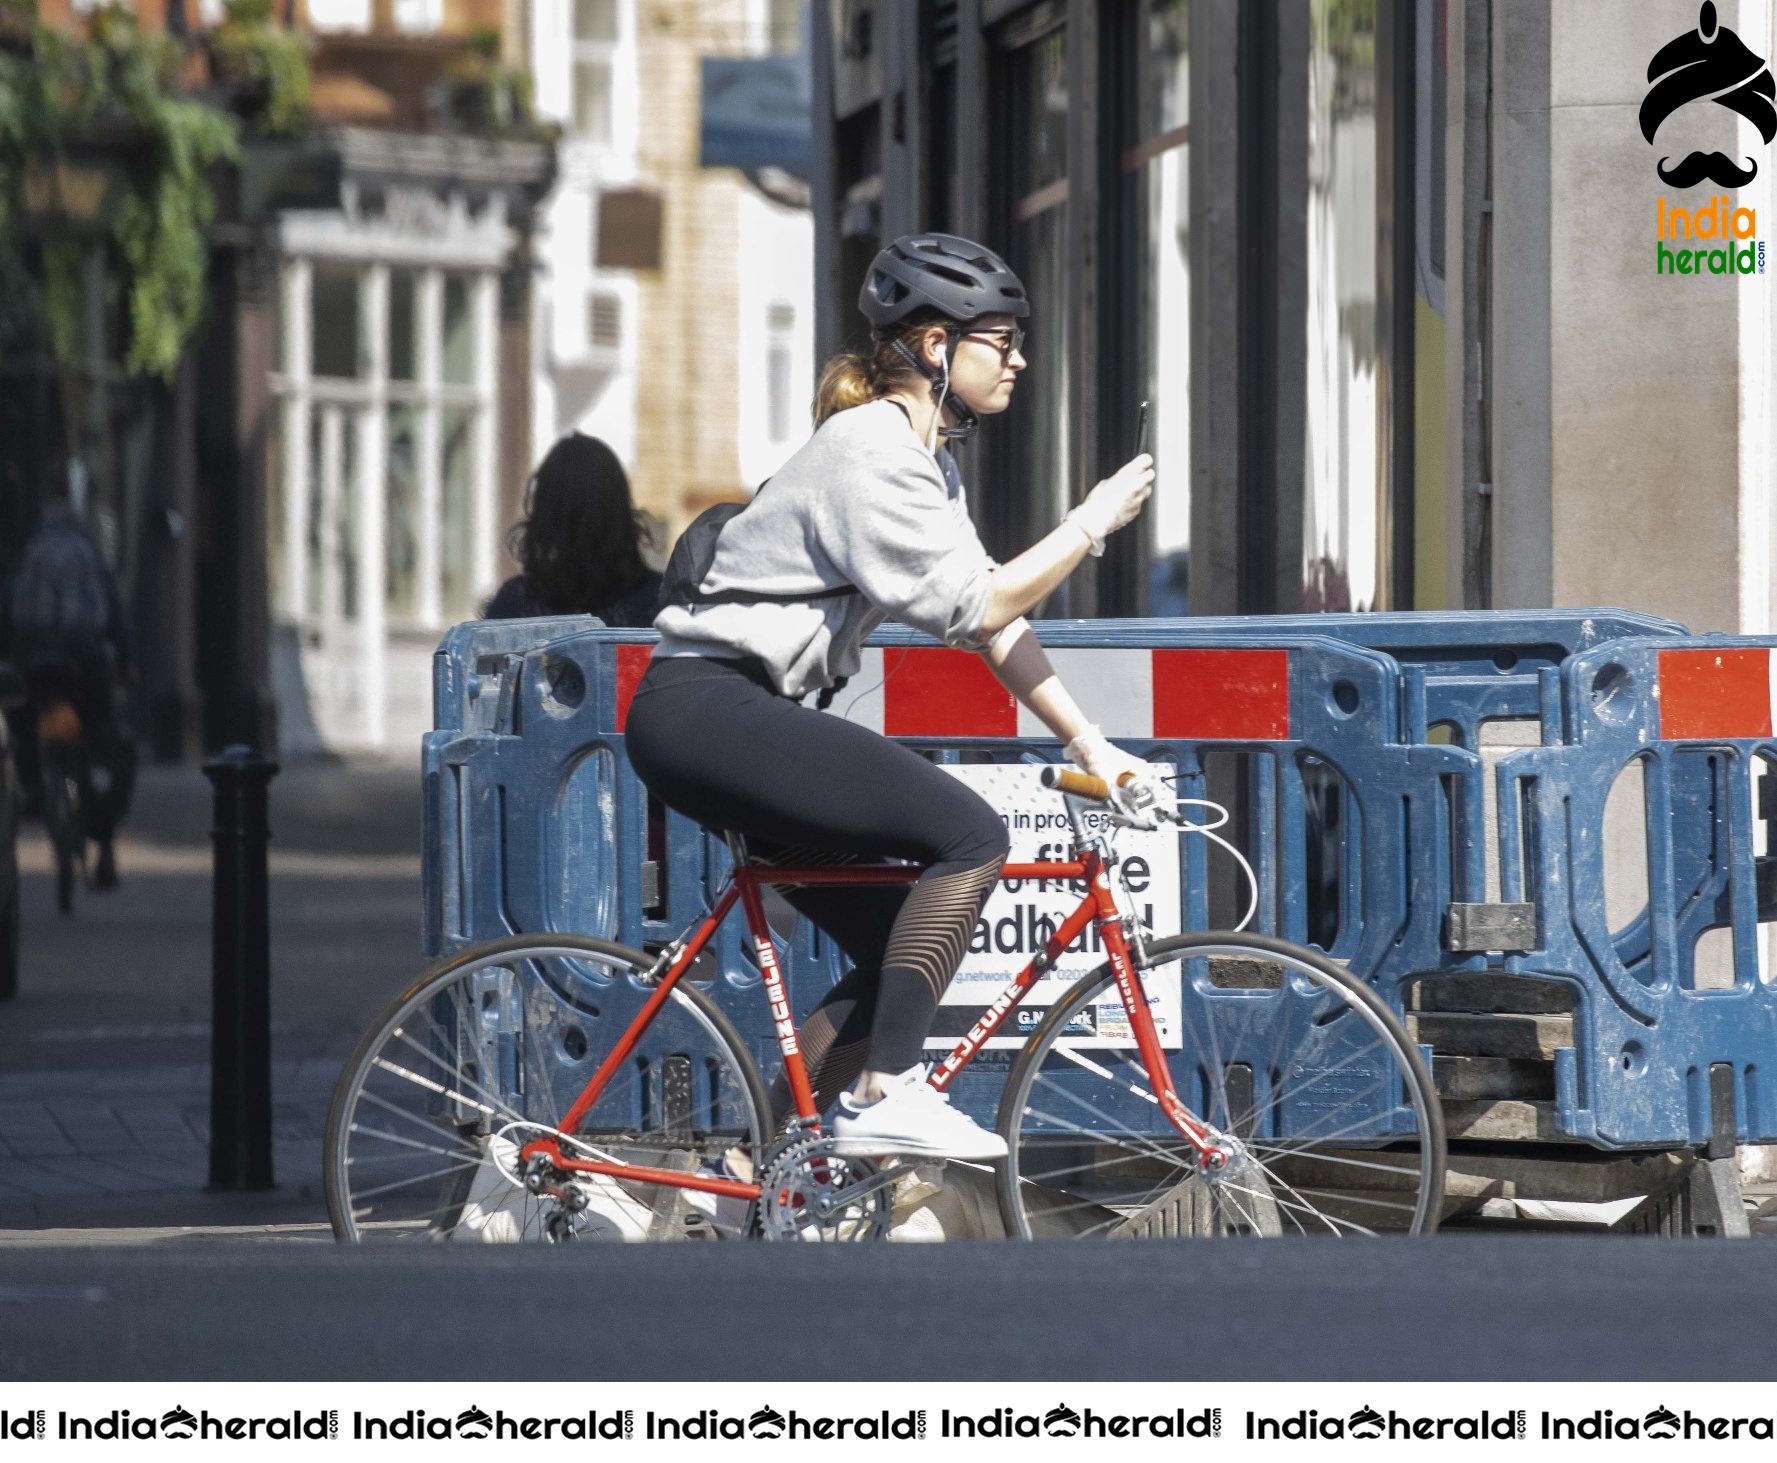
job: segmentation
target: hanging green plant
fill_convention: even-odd
[[[183,51],[165,35],[143,33],[128,10],[108,5],[92,13],[83,39],[66,36],[40,22],[34,0],[0,0],[0,171],[10,183],[0,194],[0,271],[9,282],[29,278],[31,233],[41,233],[39,295],[52,351],[65,366],[78,362],[83,341],[81,263],[88,249],[107,240],[113,245],[129,313],[124,365],[130,373],[171,377],[202,316],[215,199],[209,173],[218,163],[239,159],[238,127],[233,118],[212,106],[176,94]],[[80,206],[92,203],[79,227],[27,217],[65,206],[69,192]],[[82,190],[117,194],[101,205]]]
[[[554,130],[540,123],[535,115],[532,77],[526,71],[506,65],[502,59],[502,37],[497,27],[477,26],[469,32],[466,49],[447,60],[434,100],[441,124],[494,137],[530,140],[553,140]]]
[[[306,36],[275,23],[273,0],[226,0],[224,19],[209,33],[208,42],[214,79],[236,91],[236,104],[252,130],[267,136],[290,136],[302,131],[307,124],[310,88],[310,43]]]

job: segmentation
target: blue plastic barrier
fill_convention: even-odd
[[[1480,745],[1482,724],[1499,719],[1539,719],[1556,704],[1552,694],[1558,670],[1574,655],[1608,641],[1627,637],[1682,636],[1689,632],[1677,622],[1617,609],[1349,613],[1250,617],[1204,617],[1183,621],[1092,621],[1110,634],[1128,627],[1187,623],[1196,631],[1265,642],[1278,635],[1310,634],[1338,639],[1383,652],[1399,663],[1403,673],[1404,740],[1426,741],[1429,727],[1447,726],[1456,745],[1472,749]]]
[[[1306,943],[1311,865],[1328,854],[1307,833],[1316,786],[1339,788],[1335,919],[1325,948],[1367,975],[1398,1008],[1403,981],[1444,961],[1436,940],[1452,849],[1444,780],[1468,771],[1471,755],[1453,747],[1402,744],[1399,668],[1389,656],[1322,637],[1217,633],[1183,621],[1142,625],[1046,624],[1040,630],[1075,682],[1083,654],[1150,669],[1148,735],[1125,723],[1121,743],[1136,753],[1177,763],[1188,795],[1207,791],[1205,759],[1221,752],[1241,757],[1252,798],[1246,846],[1264,890],[1256,926]],[[440,723],[425,745],[432,833],[428,850],[427,944],[435,954],[517,930],[575,930],[645,947],[662,943],[701,915],[727,865],[724,845],[669,812],[649,840],[648,799],[628,768],[620,727],[653,637],[631,631],[580,628],[519,653],[517,631],[474,625],[455,630],[439,654]],[[1053,760],[1059,752],[1049,735],[944,735],[946,725],[920,723],[919,678],[943,666],[985,674],[977,658],[895,631],[872,643],[895,673],[878,690],[861,676],[835,710],[900,717],[909,740],[940,760]],[[1248,667],[1254,654],[1271,657],[1283,720],[1190,727],[1164,706],[1183,700],[1167,675],[1215,676],[1218,655]],[[768,1072],[777,1061],[755,968],[738,923],[725,927],[708,972]],[[800,925],[783,957],[795,1006],[805,1011],[840,972],[837,957],[814,929]],[[1211,928],[1203,841],[1186,839],[1179,890],[1186,928]],[[1002,1079],[991,1052],[953,1088],[961,1105],[984,1118],[992,1113]],[[1229,697],[1195,698],[1224,714]],[[1221,999],[1204,980],[1192,999]],[[1378,1110],[1373,1131],[1386,1132],[1392,1117]],[[628,1007],[606,999],[612,1018]],[[946,694],[940,723],[957,702]]]
[[[1102,688],[1079,684],[1080,655],[1271,650],[1288,656],[1288,734],[1179,736],[1104,719],[1128,750],[1178,764],[1186,794],[1240,792],[1248,818],[1241,836],[1264,890],[1255,927],[1320,946],[1366,976],[1399,1010],[1404,984],[1431,975],[1496,967],[1563,980],[1575,990],[1575,1048],[1557,1053],[1557,1125],[1561,1133],[1606,1147],[1698,1141],[1708,1128],[1708,1068],[1724,1064],[1736,1071],[1742,1139],[1777,1135],[1756,1063],[1770,1020],[1763,988],[1743,994],[1733,1016],[1719,991],[1685,994],[1696,939],[1712,928],[1732,931],[1735,971],[1756,969],[1756,899],[1735,894],[1747,877],[1733,793],[1732,753],[1656,739],[1636,752],[1616,716],[1646,719],[1649,681],[1621,661],[1692,646],[1757,647],[1757,642],[1689,641],[1673,623],[1609,610],[1483,615],[1327,615],[1248,620],[1048,622],[1037,628],[1094,715],[1127,677],[1119,669]],[[726,847],[674,813],[651,815],[623,751],[622,715],[654,637],[581,619],[466,624],[448,637],[437,658],[438,730],[427,739],[426,949],[437,954],[516,930],[573,930],[655,948],[698,918],[726,869]],[[1682,814],[1663,860],[1651,860],[1649,909],[1604,936],[1602,842],[1603,801],[1625,760],[1648,756],[1650,796]],[[1542,949],[1526,954],[1449,949],[1444,916],[1453,903],[1486,903],[1490,831],[1499,841],[1495,899],[1535,905]],[[698,978],[713,979],[767,1072],[776,1063],[750,950],[733,920]],[[1044,732],[1021,734],[1013,721],[952,736],[928,728],[908,739],[938,760],[1054,760],[1058,750]],[[781,953],[797,1009],[806,1010],[841,969],[819,932],[801,924]],[[1209,865],[1202,840],[1185,841],[1180,890],[1185,928],[1211,928]],[[990,1116],[1008,1053],[985,1052],[954,1090],[967,1110]],[[909,682],[861,675],[835,709],[879,718]],[[979,663],[893,628],[872,640],[877,667],[915,655]],[[1544,746],[1481,756],[1488,721],[1533,721]],[[1627,680],[1598,692],[1593,682],[1613,664]],[[1575,831],[1558,814],[1570,789]],[[1514,811],[1532,809],[1524,835]],[[1215,774],[1217,756],[1239,765]]]
[[[1760,977],[1761,914],[1771,916],[1773,783],[1761,780],[1761,806],[1755,806],[1754,780],[1777,754],[1771,726],[1770,641],[1714,637],[1617,641],[1577,655],[1561,672],[1564,710],[1561,742],[1511,754],[1498,767],[1500,806],[1524,810],[1520,818],[1501,820],[1501,862],[1510,897],[1533,899],[1540,911],[1538,948],[1506,961],[1510,971],[1561,980],[1575,989],[1573,1046],[1555,1052],[1557,1124],[1563,1133],[1608,1147],[1699,1143],[1713,1132],[1711,1069],[1732,1073],[1733,1131],[1742,1142],[1777,1141],[1777,987]],[[1638,767],[1645,795],[1644,844],[1620,823],[1609,837],[1606,807],[1620,774]],[[1641,881],[1628,865],[1645,848],[1646,908],[1611,929],[1610,879]],[[1710,963],[1698,959],[1699,940],[1715,930],[1727,932],[1730,959],[1716,966],[1728,979],[1712,989]]]

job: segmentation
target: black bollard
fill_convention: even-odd
[[[268,849],[268,786],[279,767],[249,747],[235,744],[203,766],[214,790],[213,855],[213,1016],[209,1187],[214,1190],[263,1190],[273,1188],[269,964]]]

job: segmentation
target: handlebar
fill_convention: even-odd
[[[1045,788],[1090,801],[1105,803],[1111,800],[1111,788],[1103,779],[1050,763],[1041,770],[1040,779]],[[1132,780],[1135,774],[1126,773],[1119,780],[1119,786]]]

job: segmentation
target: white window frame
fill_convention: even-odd
[[[282,417],[283,564],[280,615],[300,625],[315,619],[325,607],[309,603],[307,530],[310,424],[318,408],[344,407],[358,431],[356,496],[359,507],[357,621],[368,637],[380,639],[384,629],[434,632],[475,609],[475,603],[443,603],[442,524],[443,416],[451,408],[467,409],[470,421],[470,601],[477,601],[489,591],[497,557],[497,358],[499,347],[498,274],[490,270],[326,258],[328,265],[347,264],[358,273],[365,351],[358,379],[314,377],[311,369],[313,272],[316,258],[293,254],[284,260],[281,294],[284,358],[270,380]],[[415,595],[411,614],[386,615],[383,541],[389,408],[393,403],[412,407],[417,419]],[[443,381],[443,304],[446,273],[466,277],[473,332],[470,381],[454,384]],[[391,268],[415,274],[416,380],[389,379],[388,307]]]
[[[566,0],[569,10],[570,62],[568,115],[570,129],[575,138],[600,148],[611,148],[616,146],[622,130],[619,119],[624,109],[619,65],[630,30],[624,0],[612,0],[616,34],[611,41],[584,40],[574,31],[578,7],[574,0]],[[582,65],[603,63],[608,77],[607,97],[609,109],[605,134],[602,138],[582,128],[578,83]]]

